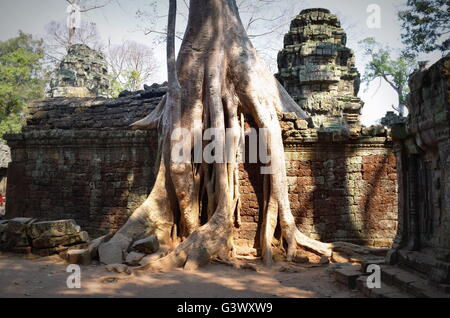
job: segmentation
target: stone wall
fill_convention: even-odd
[[[73,219],[93,236],[118,229],[146,197],[151,189],[154,176],[154,164],[157,147],[157,137],[155,131],[133,131],[129,129],[129,124],[145,116],[158,103],[159,99],[120,98],[111,100],[103,99],[61,99],[36,101],[30,108],[30,118],[22,134],[7,136],[12,152],[12,161],[8,170],[8,188],[7,217],[32,217],[44,220]],[[298,225],[307,234],[326,241],[343,240],[377,246],[388,246],[396,232],[396,189],[395,166],[391,142],[386,129],[362,130],[359,139],[351,139],[345,132],[339,131],[307,129],[305,123],[291,114],[285,114],[281,117],[285,142],[291,204]],[[240,246],[258,247],[259,235],[256,230],[260,221],[259,215],[262,182],[258,164],[246,164],[241,167],[242,207],[242,223],[238,234]]]
[[[393,126],[393,135],[395,139],[395,147],[399,164],[399,230],[391,257],[392,262],[399,262],[425,274],[433,281],[450,285],[450,130],[450,54],[427,69],[417,71],[410,77],[409,84],[411,91],[407,105],[409,110],[409,115],[405,123],[400,123]]]
[[[12,148],[12,161],[8,170],[8,198],[6,208],[8,218],[19,217],[31,217],[45,220],[76,219],[79,225],[95,236],[113,230],[117,230],[143,201],[150,191],[154,176],[153,171],[157,145],[156,137],[153,132],[141,131],[125,131],[121,130],[106,132],[45,130],[11,137],[8,142]]]
[[[68,99],[58,98],[33,103],[30,107],[30,117],[22,134],[8,136],[8,142],[12,149],[12,162],[9,166],[8,175],[11,180],[7,192],[11,199],[7,203],[6,209],[8,218],[29,216],[28,217],[52,220],[63,219],[76,219],[83,228],[95,235],[118,229],[147,196],[151,188],[153,177],[153,168],[157,146],[157,137],[154,131],[131,131],[128,127],[131,123],[145,116],[160,101],[156,99],[139,99],[123,98],[114,100],[98,99]]]
[[[366,129],[363,136],[355,141],[335,131],[318,131],[314,129],[292,129],[288,131],[284,130],[286,163],[291,207],[298,226],[306,234],[313,238],[329,242],[338,240],[379,247],[390,247],[397,229],[397,186],[396,159],[392,149],[392,142],[386,129],[375,131]],[[262,201],[262,190],[263,176],[259,174],[259,166],[255,164],[241,165],[242,225],[239,237],[241,244],[249,247],[258,246],[258,224],[263,223],[258,214]],[[283,123],[289,123],[290,114],[286,114]]]

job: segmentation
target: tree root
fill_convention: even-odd
[[[295,258],[298,244],[318,254],[332,258],[333,251],[344,250],[362,254],[379,253],[376,249],[367,248],[344,242],[325,243],[314,240],[301,233],[296,226],[290,207],[284,156],[284,147],[277,112],[294,112],[312,124],[311,118],[296,104],[267,68],[252,45],[240,20],[235,0],[191,0],[188,26],[176,63],[174,49],[174,7],[177,1],[171,0],[169,16],[168,59],[169,91],[153,113],[133,125],[133,127],[157,128],[159,132],[159,169],[154,187],[146,202],[135,212],[127,223],[111,240],[110,248],[120,248],[124,253],[130,243],[153,232],[163,244],[177,244],[178,237],[182,242],[167,255],[134,269],[133,273],[146,270],[155,271],[167,271],[177,267],[193,270],[219,256],[225,260],[233,257],[233,225],[240,222],[239,211],[240,203],[238,169],[239,146],[242,142],[243,116],[251,118],[258,128],[265,129],[268,154],[271,160],[268,167],[272,172],[265,176],[264,195],[264,205],[261,210],[263,221],[261,236],[262,255],[266,265],[271,265],[273,261],[272,249],[275,229],[279,219],[283,240],[286,244],[287,260],[291,261]],[[219,132],[213,141],[226,150],[226,129],[231,130],[231,156],[227,162],[199,163],[194,161],[193,136],[183,141],[188,157],[183,163],[175,162],[172,152],[176,145],[173,133],[180,128],[193,131],[198,120],[201,124],[200,134],[210,127]]]

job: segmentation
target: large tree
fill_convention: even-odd
[[[6,133],[14,133],[19,132],[24,123],[27,103],[34,99],[43,97],[44,89],[44,85],[42,68],[43,52],[43,45],[42,41],[33,39],[31,35],[20,32],[18,36],[0,43],[0,139]]]
[[[417,64],[414,58],[407,54],[401,53],[395,56],[395,52],[391,49],[382,45],[374,40],[374,38],[367,38],[359,42],[369,60],[366,66],[362,80],[367,83],[369,83],[377,79],[384,80],[394,89],[398,96],[398,107],[393,109],[398,110],[399,116],[403,117],[405,113],[406,98],[409,91],[408,82],[409,75],[413,72]]]
[[[403,41],[411,52],[417,53],[422,52],[428,53],[437,50],[439,50],[445,54],[450,48],[450,0],[407,0],[407,9],[399,12],[399,17],[403,24],[404,32],[402,36]]]
[[[134,91],[141,89],[143,84],[148,82],[155,74],[158,69],[158,65],[155,59],[153,49],[150,47],[143,44],[132,41],[125,41],[118,45],[111,45],[106,52],[109,69],[109,74],[111,78],[111,95],[116,96],[121,92],[125,90]]]
[[[156,181],[148,198],[133,214],[122,228],[100,249],[101,255],[115,256],[120,259],[133,241],[154,234],[170,252],[165,256],[152,262],[139,269],[166,270],[174,267],[195,268],[206,263],[213,257],[228,258],[233,256],[233,229],[239,211],[238,154],[239,144],[242,133],[242,116],[255,123],[258,128],[265,129],[265,138],[268,152],[271,157],[270,165],[271,173],[266,175],[264,205],[260,210],[264,218],[261,237],[262,255],[267,264],[272,263],[272,244],[278,219],[286,248],[288,260],[292,260],[296,253],[298,244],[330,257],[335,246],[357,247],[346,243],[324,243],[313,240],[301,233],[296,226],[289,204],[283,143],[277,112],[294,112],[311,123],[310,117],[299,107],[277,81],[256,52],[241,22],[235,0],[190,0],[188,23],[177,61],[175,63],[175,24],[176,0],[170,0],[170,7],[167,50],[168,56],[169,89],[167,95],[150,115],[133,125],[137,128],[159,129],[159,163]],[[210,163],[206,160],[197,161],[195,157],[195,135],[204,133],[209,127],[215,130],[216,153],[229,152],[228,160],[217,160]],[[187,138],[183,131],[193,131]],[[180,152],[185,159],[179,161]]]
[[[96,0],[65,0],[69,5],[67,9],[67,13],[69,14],[67,21],[67,26],[68,40],[69,46],[75,44],[77,29],[81,28],[80,27],[81,19],[81,14],[84,13],[106,7],[106,6],[110,4],[113,0],[104,0],[100,2]]]
[[[243,25],[249,37],[258,49],[258,53],[271,69],[272,72],[276,73],[277,61],[276,57],[280,46],[279,39],[283,39],[286,27],[290,24],[294,14],[298,8],[298,4],[283,0],[236,0],[236,4],[238,8]],[[161,14],[166,7],[168,2],[155,0],[147,1],[147,5],[139,8],[136,13],[137,20],[140,20],[140,27],[146,35],[151,35],[157,45],[166,41],[167,28],[166,21],[166,15]],[[183,0],[177,11],[177,17],[176,36],[177,40],[182,41],[188,18],[189,6],[189,1]]]
[[[45,52],[48,63],[52,65],[58,65],[67,54],[72,43],[84,44],[95,50],[103,50],[105,46],[98,31],[96,23],[86,21],[82,21],[79,26],[73,40],[69,40],[69,30],[64,22],[58,21],[52,21],[45,26],[46,33],[45,38]]]

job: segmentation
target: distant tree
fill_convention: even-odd
[[[154,57],[153,49],[143,44],[132,41],[126,41],[121,44],[110,46],[107,52],[107,59],[109,67],[109,73],[111,77],[111,96],[116,96],[123,90],[135,91],[141,89],[143,84],[149,81],[158,69],[158,65]]]
[[[85,13],[94,10],[98,9],[103,8],[110,4],[114,0],[103,0],[102,2],[91,0],[65,0],[69,5],[67,9],[67,13],[69,14],[67,21],[67,27],[68,39],[69,45],[75,44],[76,38],[77,29],[79,29],[81,24],[81,13]]]
[[[407,0],[408,9],[399,12],[399,18],[403,23],[403,27],[405,32],[402,36],[403,41],[410,51],[416,53],[423,52],[427,53],[438,50],[444,53],[448,51],[450,47],[450,0]]]
[[[20,31],[18,36],[0,43],[0,139],[6,133],[12,133],[19,132],[25,120],[25,115],[27,111],[27,103],[34,99],[43,97],[44,91],[44,86],[42,64],[44,54],[43,43],[41,40],[34,40],[31,35],[24,33]]]
[[[70,46],[69,34],[68,29],[64,21],[52,21],[45,26],[46,31],[45,42],[45,51],[48,62],[54,65],[60,62],[67,53]],[[96,23],[84,21],[80,25],[78,32],[75,33],[75,43],[84,44],[95,50],[103,50],[105,46],[98,31]]]
[[[400,116],[404,117],[405,110],[406,98],[409,91],[408,84],[409,75],[414,71],[416,64],[414,58],[404,53],[400,53],[397,58],[393,57],[394,53],[392,49],[385,47],[378,43],[372,38],[367,38],[359,42],[359,43],[370,60],[366,66],[362,81],[368,83],[369,83],[378,78],[385,81],[397,92],[399,104],[398,108],[393,107],[398,112]]]

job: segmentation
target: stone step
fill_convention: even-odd
[[[352,290],[356,289],[356,282],[358,278],[362,275],[361,268],[360,266],[346,266],[341,268],[337,268],[333,270],[333,274],[336,281],[346,286],[350,289]]]
[[[412,298],[412,296],[405,292],[395,287],[388,284],[381,284],[381,288],[369,288],[367,285],[367,276],[360,276],[356,281],[357,289],[363,293],[366,297],[373,298]]]
[[[423,278],[428,279],[435,282],[445,283],[450,281],[450,262],[446,262],[438,260],[431,254],[423,252],[411,251],[406,251],[400,250],[397,254],[398,259],[397,264],[404,269],[414,273],[419,273]]]
[[[361,266],[347,263],[339,264],[333,264],[334,268],[330,268],[330,271],[333,275],[336,281],[344,285],[353,290],[357,289],[362,292],[365,296],[372,298],[450,298],[449,294],[443,293],[447,285],[436,287],[429,284],[428,280],[418,275],[396,266],[386,265],[382,264],[381,260],[376,260],[364,262]],[[370,273],[366,273],[366,268],[372,264],[380,266],[381,273],[381,283],[380,288],[368,288],[367,279]]]
[[[385,264],[386,262],[384,257],[375,257],[377,258],[372,257],[372,258],[365,260],[364,259],[361,263],[361,269],[363,273],[365,273],[367,272],[367,268],[371,265],[376,265],[380,266]]]
[[[450,298],[450,294],[445,294],[429,284],[428,280],[423,278],[420,276],[409,271],[396,266],[388,265],[381,265],[381,275],[382,283],[392,286],[396,287],[402,291],[411,295],[415,297],[426,298]]]

